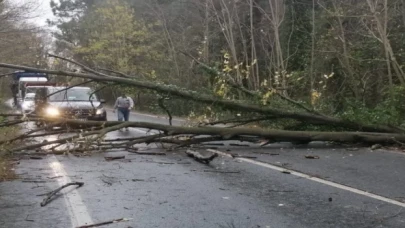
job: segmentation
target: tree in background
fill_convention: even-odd
[[[405,24],[405,1],[391,0],[362,1],[348,0],[244,0],[236,1],[214,0],[123,0],[117,1],[61,0],[60,4],[52,3],[53,10],[58,19],[55,23],[61,31],[57,34],[60,50],[68,47],[73,58],[94,67],[105,67],[139,77],[143,74],[145,80],[153,80],[179,86],[202,93],[223,98],[291,110],[302,110],[304,106],[309,110],[337,115],[354,120],[363,119],[373,122],[384,121],[397,124],[402,121],[402,94],[404,83],[403,60],[405,54],[403,49]],[[196,110],[195,106],[175,100],[169,100],[170,105],[185,113]],[[198,108],[200,113],[221,113],[207,106]]]
[[[31,10],[36,4],[29,2],[19,5],[13,4],[13,1],[0,1],[0,59],[5,62],[16,64],[22,64],[35,67],[47,67],[48,63],[46,57],[46,52],[49,47],[45,45],[48,38],[46,34],[40,29],[31,24],[27,23],[26,21],[29,17]],[[5,80],[0,80],[0,90],[9,92],[9,81]],[[4,71],[0,71],[0,75],[4,75],[12,72],[2,70]],[[3,93],[2,92],[1,96],[8,95]]]

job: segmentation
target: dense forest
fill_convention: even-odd
[[[55,26],[53,53],[79,62],[99,71],[120,75],[129,75],[135,80],[169,85],[227,100],[232,100],[290,111],[316,113],[366,123],[378,123],[398,126],[403,123],[405,112],[405,81],[404,62],[405,0],[230,0],[59,0],[50,3],[56,19],[48,21],[50,26]],[[138,109],[164,113],[160,105],[162,98],[173,114],[197,117],[204,119],[217,118],[222,115],[233,115],[239,112],[227,113],[217,106],[203,105],[174,97],[170,94],[147,91],[122,86],[102,89],[102,95],[111,102],[119,95],[116,91],[125,90],[135,98]],[[40,35],[18,23],[14,24],[2,19],[0,23],[0,58],[10,62],[35,66],[27,56],[27,44],[42,53],[44,49]],[[53,69],[71,69],[76,67],[59,59],[43,62]],[[0,2],[0,17],[8,17],[9,12],[18,19],[18,13],[3,9],[8,5]],[[278,126],[297,129],[301,127],[294,122],[283,120],[277,122]],[[24,55],[19,55],[18,50],[24,50]]]

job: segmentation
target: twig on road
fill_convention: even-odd
[[[205,172],[220,173],[231,173],[229,174],[234,173],[240,173],[240,171],[233,171],[219,170],[206,170],[202,171]]]
[[[320,159],[320,157],[316,155],[305,155],[305,158],[310,159]]]
[[[121,219],[116,219],[100,223],[93,224],[89,225],[85,225],[77,227],[78,228],[86,228],[97,227],[101,226],[115,223],[119,222],[128,221],[132,219],[124,218],[119,218]]]
[[[41,207],[45,206],[50,202],[52,201],[52,197],[57,193],[63,189],[69,186],[73,185],[77,185],[79,187],[83,186],[85,184],[82,182],[70,182],[72,183],[68,183],[48,193],[47,192],[47,197],[40,203]]]
[[[106,156],[104,157],[106,161],[110,161],[120,159],[125,159],[125,156]]]
[[[230,155],[234,158],[244,158],[253,159],[257,159],[257,157],[256,156],[242,155],[236,154],[232,154]]]
[[[131,148],[130,147],[127,151],[134,154],[145,155],[166,155],[166,153],[160,152],[140,152],[137,150]]]
[[[199,152],[191,150],[186,150],[186,154],[191,157],[192,157],[199,162],[206,164],[209,164],[214,158],[218,157],[218,154],[215,153],[207,157],[204,156],[199,153]]]

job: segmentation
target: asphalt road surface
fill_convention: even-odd
[[[205,148],[198,149],[203,153],[208,150],[222,154],[209,165],[204,165],[186,156],[183,150],[167,152],[158,145],[141,146],[142,151],[166,152],[165,156],[159,155],[140,155],[122,151],[79,157],[71,156],[48,156],[40,160],[23,157],[15,168],[21,179],[0,183],[0,227],[75,227],[124,218],[129,220],[107,225],[101,227],[223,227],[300,228],[351,227],[355,228],[370,227],[405,227],[405,153],[363,148],[353,148],[335,147],[322,143],[313,143],[307,146],[296,146],[286,143],[272,144],[262,148],[256,145],[245,143],[229,142],[211,149]],[[68,182],[74,181],[85,182],[81,188],[70,187],[66,189],[54,200],[44,207],[39,206],[44,198],[44,194]],[[128,131],[108,133],[108,138],[116,138],[140,136],[151,133],[144,129],[133,128]],[[133,113],[130,120],[154,122],[168,124],[167,119],[149,115]],[[107,155],[125,155],[125,159],[108,161],[103,158]],[[306,159],[306,155],[319,156],[319,159]],[[108,116],[110,120],[115,119],[115,114],[109,111]],[[174,124],[181,125],[184,121],[174,119]]]

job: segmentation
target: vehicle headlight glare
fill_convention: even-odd
[[[60,114],[59,110],[53,107],[48,107],[46,110],[46,114],[49,116],[59,116]]]
[[[96,115],[102,115],[104,113],[104,109],[97,109],[96,111]]]

